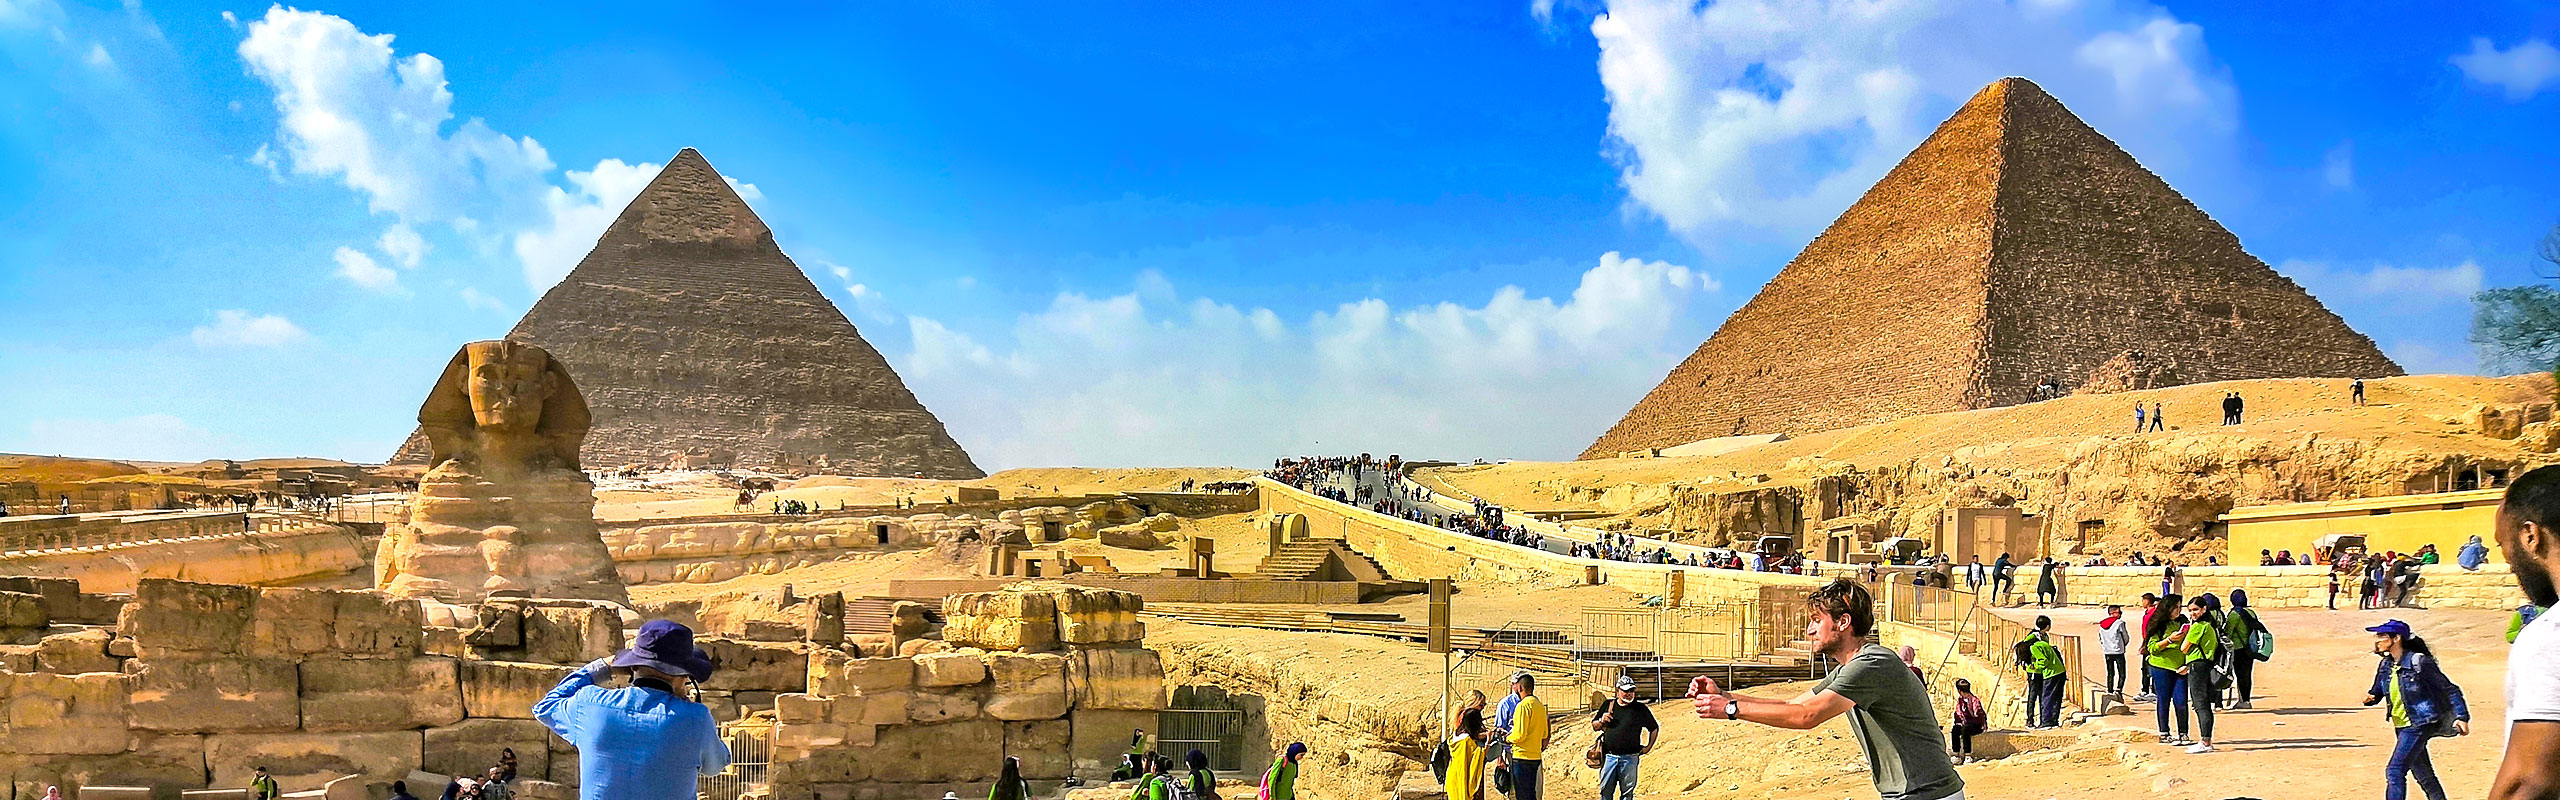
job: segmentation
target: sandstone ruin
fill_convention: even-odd
[[[2247,378],[2396,376],[2402,372],[2364,336],[2242,248],[2236,237],[2033,83],[2009,77],[1981,90],[1839,218],[1580,456],[1586,460],[1740,434],[1809,433],[1929,413],[2015,404],[2037,399],[2038,384],[2057,382],[2063,392],[2098,392]]]
[[[429,444],[428,466],[405,524],[389,526],[377,552],[375,584],[394,596],[468,604],[494,593],[626,601],[623,585],[595,525],[593,486],[579,468],[580,442],[587,433],[592,415],[563,365],[541,348],[513,340],[467,343],[450,361],[419,411],[420,431]]]
[[[973,478],[984,474],[847,319],[776,245],[772,232],[700,154],[689,147],[679,152],[610,226],[587,257],[528,311],[506,338],[539,345],[562,359],[598,413],[581,453],[591,465],[660,464],[765,466],[849,474]],[[392,463],[417,463],[429,454],[423,430],[402,446]]]

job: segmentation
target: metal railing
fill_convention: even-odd
[[[1999,616],[1976,592],[1890,583],[1885,590],[1881,617],[1891,621],[1925,627],[1949,635],[1955,645],[1936,659],[1942,665],[1959,655],[1980,658],[1999,671],[2003,685],[2023,688],[2028,673],[2015,659],[2013,647],[2035,632],[2031,624]],[[2060,653],[2066,685],[2082,691],[2064,691],[2064,703],[2084,709],[2089,689],[2103,686],[2082,663],[2081,636],[2050,631],[2047,636]],[[1986,695],[2003,693],[2004,686],[1984,687]]]
[[[767,727],[742,727],[729,730],[726,737],[731,753],[731,764],[719,774],[697,777],[697,797],[701,800],[736,800],[740,797],[761,792],[767,786],[771,759],[771,729]]]

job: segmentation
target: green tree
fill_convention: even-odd
[[[2480,351],[2485,364],[2498,369],[2518,371],[2540,368],[2553,369],[2556,395],[2560,395],[2560,290],[2546,284],[2482,290],[2475,294],[2471,341]],[[2560,226],[2555,226],[2539,243],[2538,256],[2560,269]],[[2538,272],[2545,279],[2560,279],[2560,273]]]

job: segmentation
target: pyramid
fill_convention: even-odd
[[[681,150],[621,213],[575,270],[541,297],[506,337],[544,347],[564,365],[590,405],[594,420],[580,457],[591,468],[663,464],[679,454],[734,454],[735,465],[815,469],[836,473],[962,479],[984,474],[871,345],[776,245],[771,231],[696,150]],[[392,463],[421,463],[426,455],[422,437],[413,434]]]
[[[2031,402],[2048,380],[2067,392],[2099,392],[2236,379],[2400,375],[2399,367],[2297,285],[2243,250],[2235,236],[2030,81],[2009,77],[1983,88],[1806,247],[1707,340],[1581,455],[1591,459],[1733,435],[1810,432],[1874,423],[1913,415]]]

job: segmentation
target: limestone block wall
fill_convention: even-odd
[[[127,603],[38,578],[0,578],[0,607],[64,607],[93,617],[103,606],[117,608],[111,628],[48,615],[33,621],[46,632],[36,644],[0,647],[0,775],[11,797],[38,797],[46,785],[143,785],[168,798],[183,790],[245,786],[250,768],[264,763],[288,791],[312,789],[343,775],[360,774],[379,786],[419,768],[454,775],[492,765],[501,746],[515,748],[525,780],[574,785],[576,753],[531,718],[532,705],[576,664],[621,646],[620,617],[583,608],[536,608],[521,615],[510,645],[475,647],[454,636],[432,645],[421,604],[372,592],[282,588],[143,579]],[[746,683],[778,671],[794,673],[786,689],[799,689],[806,662],[755,669],[770,659],[725,651]],[[487,660],[492,653],[561,663]],[[473,616],[501,617],[485,607]]]
[[[1759,585],[1817,585],[1823,580],[1815,577],[1580,558],[1484,539],[1354,508],[1271,481],[1257,479],[1264,513],[1292,513],[1304,516],[1310,537],[1339,539],[1384,566],[1392,577],[1403,580],[1450,578],[1466,583],[1504,583],[1551,587],[1585,585],[1588,571],[1597,568],[1601,582],[1641,595],[1661,594],[1668,574],[1686,572],[1687,593],[1693,602],[1716,599],[1756,599]]]
[[[2183,567],[2171,590],[2189,597],[2206,592],[2226,597],[2232,589],[2246,589],[2253,606],[2273,608],[2320,608],[2328,606],[2327,569],[2319,566],[2271,567]],[[2415,603],[2421,606],[2502,609],[2512,609],[2526,601],[2512,575],[2495,564],[2480,571],[2465,571],[2450,562],[2421,568]],[[2080,567],[2064,569],[2061,585],[2064,602],[2081,605],[2115,603],[2133,607],[2142,593],[2160,593],[2162,569],[2155,567]],[[2360,578],[2351,574],[2341,576],[2340,608],[2354,608]],[[2021,582],[2023,587],[2032,589],[2032,579]]]
[[[95,591],[131,592],[142,579],[157,578],[264,585],[279,585],[358,572],[368,567],[366,548],[353,528],[316,523],[294,528],[242,533],[234,520],[231,530],[196,538],[132,542],[54,551],[13,553],[0,557],[0,574],[70,578]]]
[[[1062,506],[999,510],[991,519],[970,514],[949,515],[930,513],[896,516],[825,517],[796,521],[692,521],[660,524],[626,523],[606,526],[601,533],[626,584],[678,582],[705,583],[727,580],[749,574],[766,574],[830,560],[848,552],[872,552],[927,547],[944,540],[995,537],[1055,522],[1063,526],[1078,519],[1072,509]]]
[[[774,754],[769,792],[774,799],[931,797],[946,791],[983,794],[1008,755],[1021,757],[1024,775],[1042,792],[1068,776],[1106,779],[1133,728],[1153,729],[1155,713],[1166,706],[1163,662],[1156,652],[1136,645],[1143,634],[1139,599],[1127,593],[1048,584],[946,598],[948,650],[896,657],[865,658],[838,648],[814,649],[806,660],[805,690],[775,698]]]

